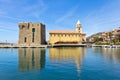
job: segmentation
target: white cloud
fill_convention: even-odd
[[[67,13],[66,14],[62,16],[58,19],[57,20],[55,23],[60,23],[64,21],[68,18],[74,15],[74,14],[77,10],[79,7],[79,5],[76,5],[76,6],[71,9],[72,10],[67,11]]]
[[[102,8],[99,9],[94,11],[90,11],[92,12],[90,13],[84,18],[83,22],[85,22],[85,25],[84,26],[89,29],[87,29],[89,33],[88,35],[93,32],[96,33],[97,32],[106,31],[114,28],[118,26],[119,24],[120,26],[120,9],[119,11],[120,7],[120,1],[118,0],[113,0],[115,1],[111,1],[111,2],[106,4],[100,7]]]
[[[22,19],[13,17],[4,15],[0,15],[0,17],[2,17],[10,19],[18,20],[22,20],[25,21]]]
[[[47,8],[47,5],[42,1],[44,0],[37,0],[36,2],[30,5],[23,6],[21,9],[23,13],[23,15],[29,16],[31,16],[37,19],[39,19],[42,14],[44,13]],[[28,15],[26,15],[26,14],[27,14]]]
[[[15,19],[15,18],[19,20],[23,20],[19,18],[24,18],[22,19],[26,18],[29,19],[31,17],[35,19],[38,19],[40,16],[41,15],[44,13],[47,7],[45,3],[44,4],[43,0],[34,0],[36,1],[28,0],[13,0],[15,1],[9,0],[7,0],[3,1],[5,0],[0,0],[1,4],[0,2],[0,14],[2,17],[9,18],[13,19],[11,18]],[[5,13],[4,15],[2,14]],[[13,16],[15,17],[12,17]]]

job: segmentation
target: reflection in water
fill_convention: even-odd
[[[18,49],[19,55],[19,70],[22,71],[26,71],[34,69],[41,69],[45,67],[45,49],[37,48],[20,48]]]
[[[78,72],[79,70],[80,72],[81,62],[83,57],[85,56],[86,48],[51,48],[49,49],[50,57],[50,61],[53,62],[62,62],[66,61],[64,62],[74,61],[76,64]]]
[[[103,48],[102,51],[105,58],[108,58],[114,61],[120,61],[120,49],[118,48]]]
[[[105,59],[109,59],[115,61],[120,61],[120,49],[118,48],[93,48],[93,51],[96,53],[101,53],[99,54],[103,53],[102,54]]]

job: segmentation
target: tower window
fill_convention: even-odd
[[[35,28],[32,28],[32,32],[34,33],[35,32]]]
[[[29,30],[30,23],[28,23],[28,28]]]
[[[34,42],[34,40],[35,28],[32,28],[32,42]]]
[[[27,38],[25,36],[24,40],[25,44],[27,42]]]
[[[32,42],[34,42],[34,32],[32,35]]]

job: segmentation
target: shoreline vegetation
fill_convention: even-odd
[[[99,41],[100,42],[95,42],[96,45],[120,45],[120,42],[111,42],[111,43]]]

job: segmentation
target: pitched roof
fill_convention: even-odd
[[[81,24],[82,23],[78,20],[77,24]]]
[[[80,32],[69,30],[51,30],[50,33],[78,33]]]
[[[68,34],[66,33],[71,34],[78,34],[87,35],[84,33],[80,33],[76,31],[70,30],[52,30],[48,33],[60,33],[58,34],[63,33]]]

